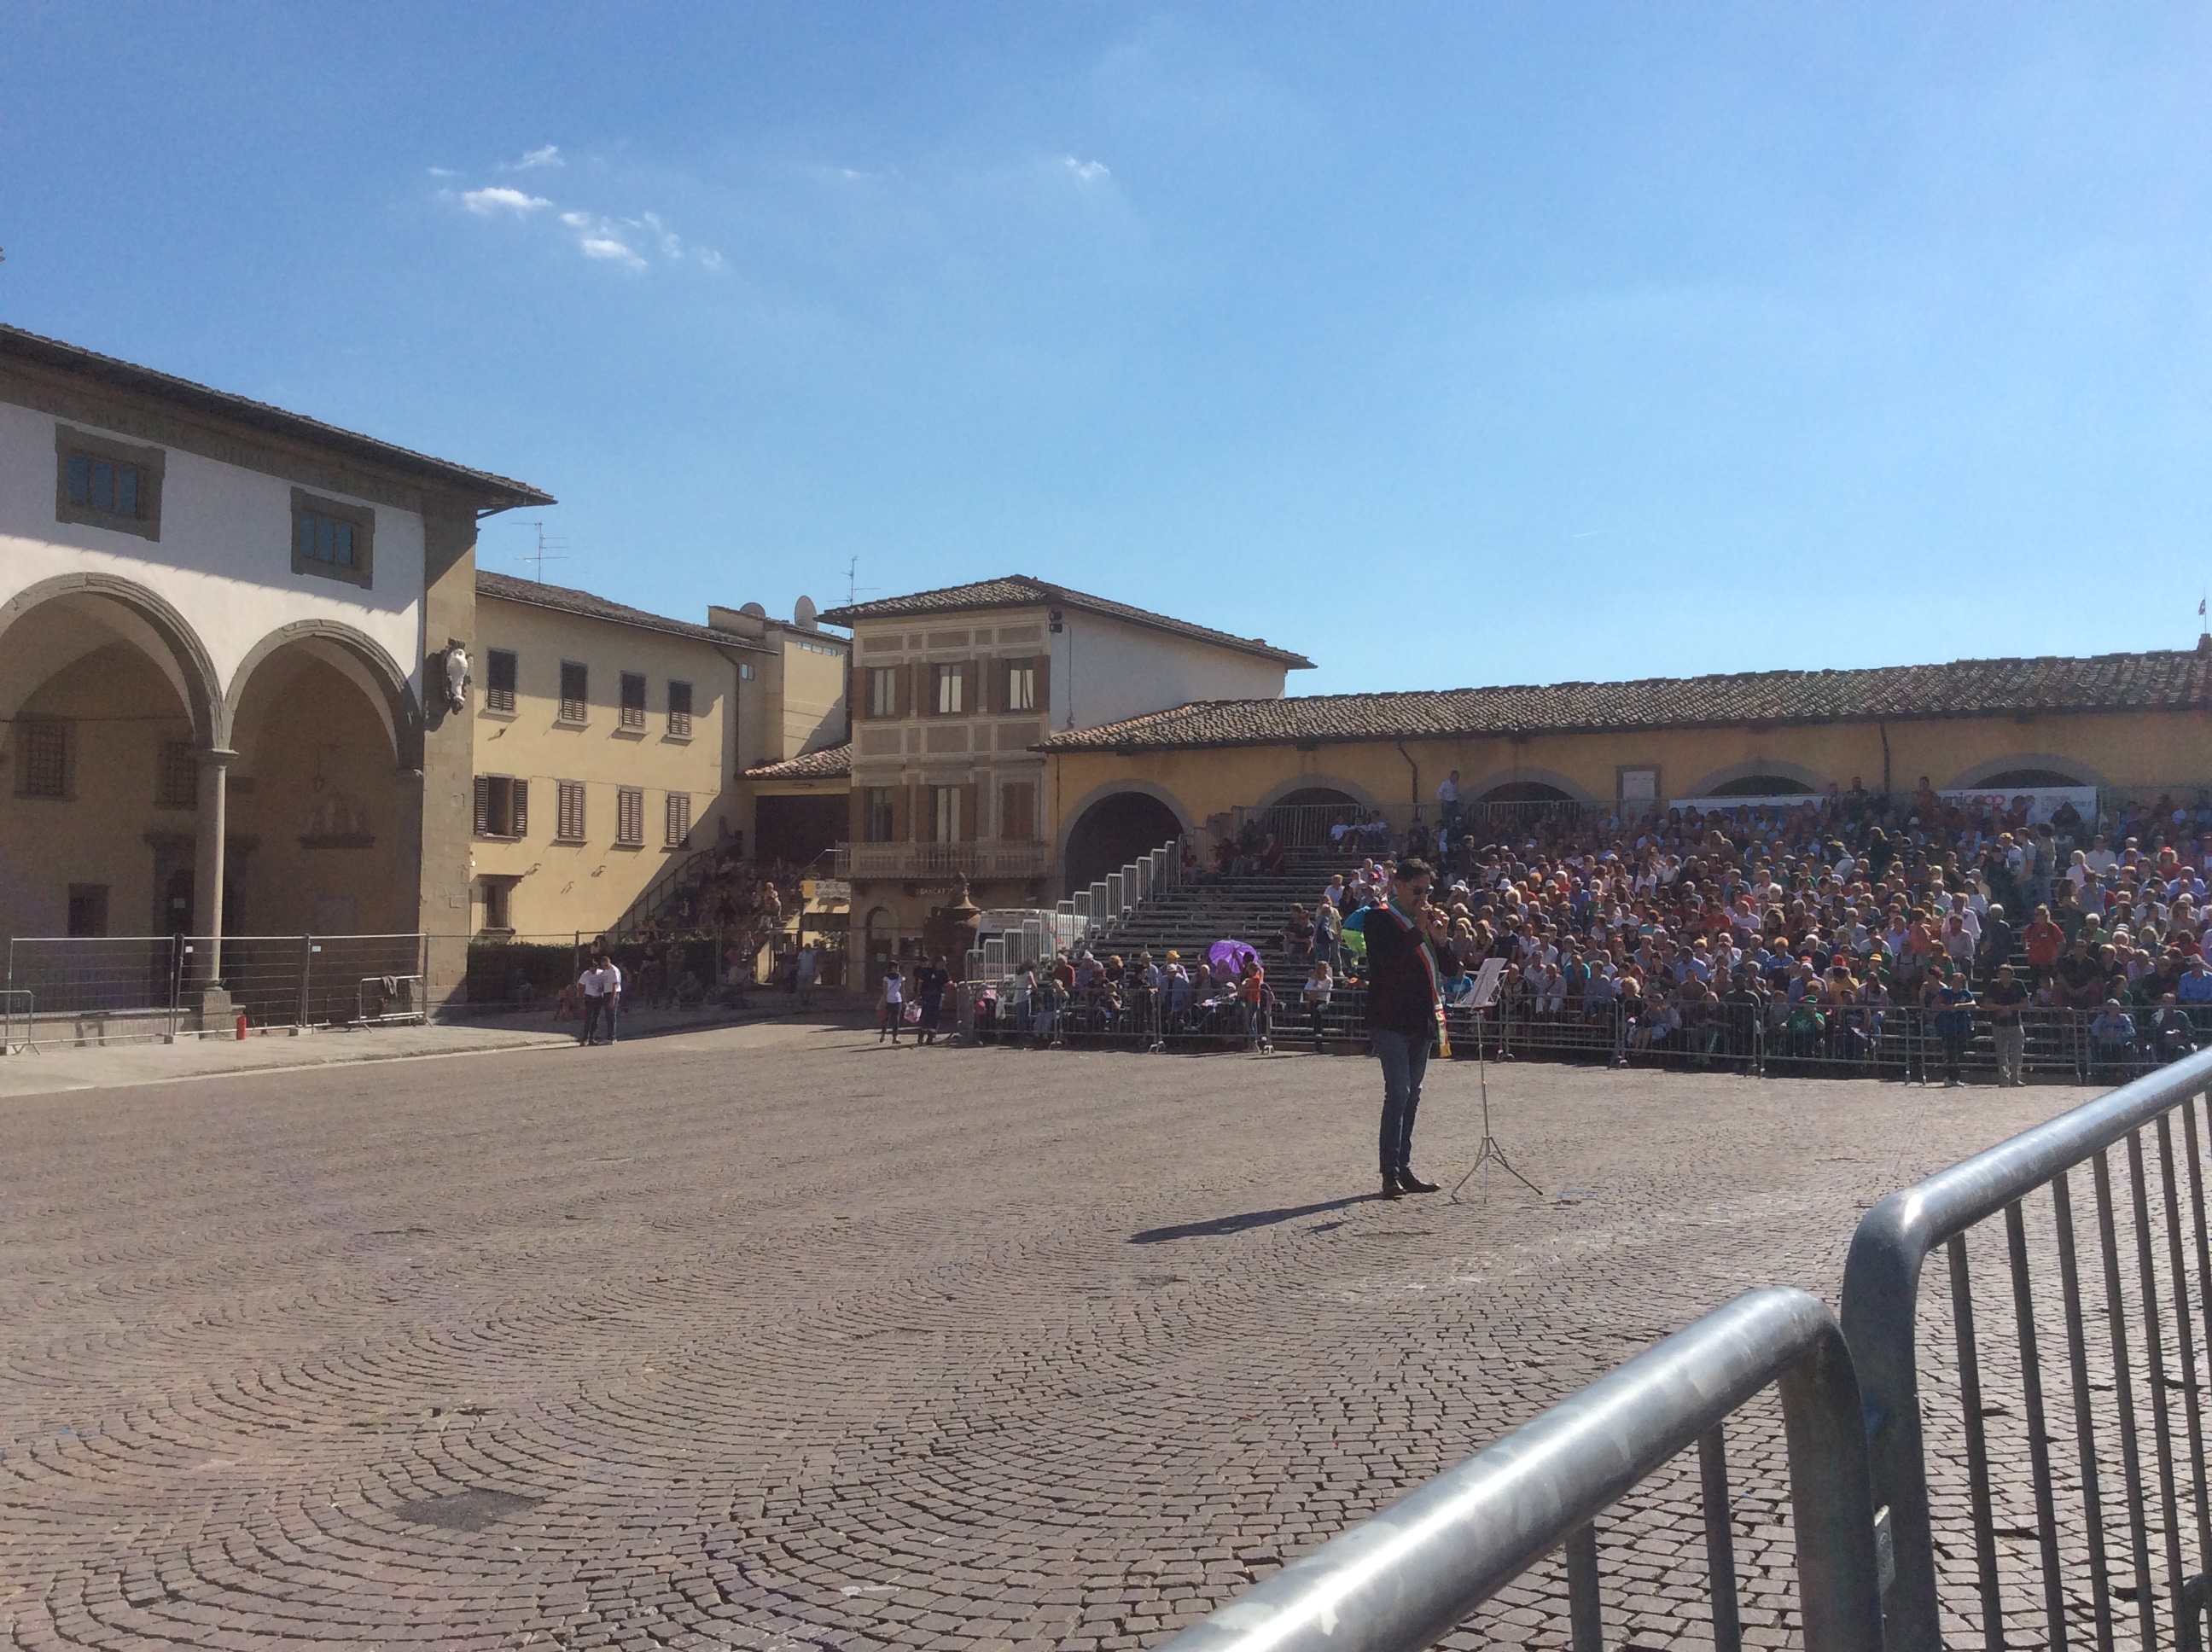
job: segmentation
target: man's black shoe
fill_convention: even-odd
[[[1395,1178],[1384,1177],[1382,1182],[1380,1197],[1389,1200],[1395,1200],[1404,1196],[1404,1190]]]
[[[1437,1184],[1423,1181],[1409,1169],[1401,1173],[1397,1179],[1398,1184],[1403,1192],[1413,1193],[1426,1193],[1439,1191]]]

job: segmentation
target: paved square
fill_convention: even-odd
[[[20,1098],[0,1103],[0,1623],[21,1646],[1142,1646],[1714,1304],[1757,1283],[1796,1283],[1833,1300],[1845,1242],[1866,1203],[2081,1098],[2073,1090],[1946,1090],[1519,1066],[1494,1070],[1498,1133],[1551,1200],[1498,1186],[1486,1201],[1371,1200],[1377,1081],[1367,1060],[894,1049],[835,1029],[775,1025],[585,1051],[546,1048]],[[1608,1610],[1640,1647],[1700,1638],[1679,1567],[1627,1569]],[[1414,1163],[1449,1182],[1480,1138],[1472,1066],[1433,1070]],[[1556,1640],[1524,1593],[1495,1607],[1486,1632]],[[1754,1577],[1747,1640],[1787,1639],[1786,1613],[1760,1607]]]

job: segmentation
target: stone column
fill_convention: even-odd
[[[223,894],[226,874],[227,768],[238,754],[228,749],[211,747],[197,753],[199,767],[193,922],[201,954],[190,975],[203,1030],[228,1019],[229,999],[221,986],[222,973]]]

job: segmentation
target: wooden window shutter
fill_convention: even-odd
[[[848,843],[857,843],[866,841],[866,805],[869,788],[856,785],[850,787],[848,797]]]
[[[474,830],[477,835],[489,835],[490,825],[490,780],[488,776],[477,775],[474,781]]]
[[[1035,673],[1034,690],[1035,709],[1037,714],[1049,721],[1051,703],[1050,690],[1050,673],[1051,661],[1049,654],[1041,654],[1033,658],[1028,662],[1033,666]]]
[[[913,805],[913,788],[903,784],[891,788],[892,811],[890,841],[896,842],[908,841]]]
[[[985,714],[990,709],[987,703],[988,672],[987,661],[971,659],[963,665],[963,703],[969,714]]]
[[[977,841],[981,835],[980,786],[972,781],[961,786],[961,841],[971,842]]]
[[[517,838],[527,837],[527,781],[521,779],[515,779],[512,783],[512,835]]]

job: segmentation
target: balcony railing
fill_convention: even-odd
[[[836,876],[842,878],[1031,878],[1044,876],[1049,862],[1049,849],[1043,844],[889,842],[842,845],[836,852]]]

